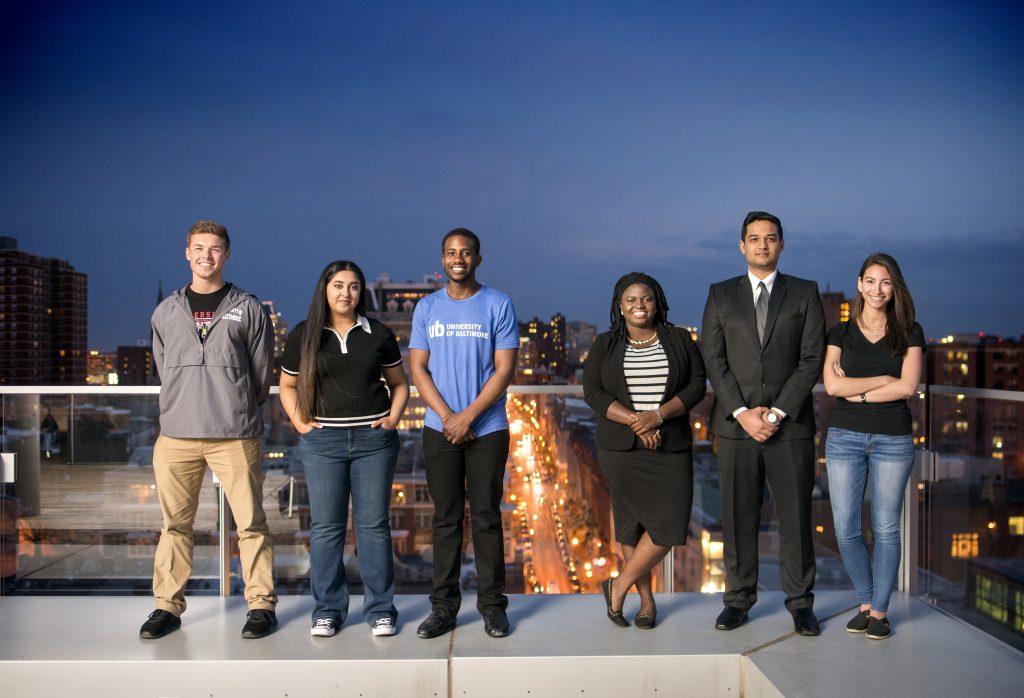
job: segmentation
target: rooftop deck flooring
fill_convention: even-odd
[[[917,600],[897,593],[890,610],[895,634],[885,641],[872,641],[844,630],[853,605],[849,592],[822,592],[814,605],[824,628],[820,638],[796,636],[779,592],[765,592],[744,627],[732,632],[715,631],[712,624],[721,607],[721,597],[686,593],[658,596],[658,627],[652,631],[615,627],[606,618],[598,595],[512,595],[509,609],[513,632],[504,640],[486,637],[473,597],[466,597],[455,632],[432,640],[418,640],[414,630],[430,609],[426,597],[398,596],[399,634],[375,639],[360,618],[361,597],[353,597],[350,617],[336,638],[312,638],[309,633],[310,596],[283,596],[277,611],[281,625],[276,633],[259,641],[239,638],[246,610],[242,598],[191,597],[181,630],[156,641],[141,641],[136,633],[153,606],[146,597],[0,597],[0,695],[10,698],[27,696],[182,697],[261,696],[300,697],[537,697],[800,696],[1015,696],[1024,684],[1024,655]],[[631,617],[639,602],[631,595],[625,611]]]

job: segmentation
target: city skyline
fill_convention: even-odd
[[[145,339],[159,278],[167,292],[188,282],[183,234],[197,218],[215,218],[229,227],[234,244],[226,278],[276,305],[290,326],[303,319],[318,271],[333,258],[353,258],[372,280],[383,272],[402,282],[439,271],[439,239],[450,227],[469,226],[484,240],[480,280],[510,293],[522,319],[558,313],[605,328],[612,284],[624,272],[644,269],[664,285],[675,324],[698,326],[709,283],[743,273],[738,226],[747,209],[768,209],[783,218],[787,243],[779,269],[852,296],[858,265],[871,251],[886,250],[901,262],[927,336],[983,332],[1015,337],[1024,332],[1016,306],[1024,285],[1015,263],[1024,232],[1016,211],[1024,149],[1024,53],[1015,40],[1023,10],[1009,3],[870,3],[853,8],[794,3],[694,3],[679,4],[462,3],[418,4],[310,3],[303,6],[187,3],[171,6],[59,3],[8,5],[2,12],[0,167],[1,235],[14,236],[24,251],[65,260],[89,276],[89,347],[107,349]]]

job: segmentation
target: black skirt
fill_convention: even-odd
[[[644,448],[635,448],[628,451],[617,451],[598,449],[599,462],[610,488],[616,541],[626,545],[636,545],[644,531],[648,532],[653,543],[662,546],[673,546],[686,544],[693,494],[692,451],[674,452],[654,451]]]

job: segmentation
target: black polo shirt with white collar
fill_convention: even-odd
[[[318,410],[314,420],[328,427],[347,427],[366,426],[390,412],[390,397],[382,376],[382,369],[400,365],[402,361],[399,347],[391,330],[383,324],[360,315],[356,324],[343,335],[328,327],[321,328],[320,344],[316,358],[316,385]],[[300,367],[301,347],[306,330],[306,322],[302,321],[290,332],[286,341],[280,370],[296,377],[306,367]]]

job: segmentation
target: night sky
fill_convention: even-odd
[[[783,218],[786,243],[779,269],[852,294],[860,262],[872,251],[889,251],[901,262],[928,337],[976,331],[1016,336],[1024,332],[1024,278],[1017,263],[1024,249],[1024,41],[1024,4],[1017,2],[372,2],[40,2],[6,0],[0,8],[0,232],[18,238],[21,250],[66,259],[90,277],[90,347],[109,349],[145,338],[160,278],[166,290],[188,282],[184,234],[195,219],[212,217],[230,228],[233,247],[226,278],[278,305],[290,327],[304,317],[317,274],[331,259],[353,258],[373,280],[382,271],[401,281],[440,271],[440,237],[452,227],[470,227],[484,240],[480,280],[510,293],[522,319],[561,313],[605,327],[613,282],[624,272],[645,270],[663,282],[676,324],[699,324],[709,283],[740,274],[739,225],[748,209],[767,209]]]

